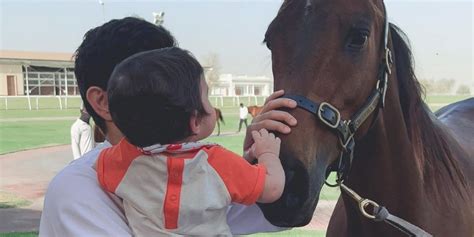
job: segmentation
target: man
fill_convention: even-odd
[[[247,121],[248,111],[247,107],[245,107],[243,103],[240,103],[239,114],[240,119],[239,123],[239,127],[238,132],[240,132],[242,127],[242,123],[246,123],[245,124],[246,129],[248,126]]]
[[[92,129],[89,123],[90,119],[90,115],[88,113],[84,108],[80,110],[81,115],[73,124],[70,131],[71,135],[71,145],[74,159],[77,159],[94,148],[95,143],[93,137]]]
[[[142,20],[128,17],[120,20],[113,20],[87,32],[82,43],[76,52],[75,71],[81,95],[85,106],[96,123],[106,135],[107,141],[81,158],[73,162],[62,170],[51,182],[46,193],[40,228],[39,236],[131,236],[132,234],[124,216],[122,203],[116,196],[101,189],[97,180],[97,174],[93,167],[101,150],[111,144],[117,144],[123,136],[112,120],[108,109],[107,88],[108,81],[114,67],[124,59],[136,53],[149,50],[174,46],[176,42],[169,32],[163,28]],[[261,128],[282,133],[289,133],[291,129],[287,124],[291,126],[296,125],[296,120],[288,113],[281,111],[271,111],[281,107],[296,108],[296,103],[290,99],[276,98],[283,95],[283,91],[279,91],[270,96],[260,116],[255,118],[253,123],[249,127],[243,149],[248,150],[253,143],[250,133]],[[266,231],[277,231],[282,229],[268,224],[257,205],[247,206],[235,205],[228,211],[227,220],[233,234],[245,234]]]

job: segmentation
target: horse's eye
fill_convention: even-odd
[[[368,32],[366,31],[361,30],[357,30],[351,33],[347,44],[347,48],[353,50],[358,50],[362,49],[365,45],[367,41],[368,37]]]

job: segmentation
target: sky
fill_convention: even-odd
[[[98,0],[0,0],[0,49],[29,51],[56,52],[74,52],[82,40],[83,35],[88,29],[98,26],[111,19],[129,16],[138,16],[150,21],[154,20],[151,12],[165,11],[164,26],[170,30],[178,41],[180,46],[191,51],[201,61],[213,53],[218,55],[221,73],[229,73],[241,75],[262,75],[271,76],[271,64],[270,51],[261,43],[268,25],[275,16],[281,4],[282,0],[212,0],[196,1],[187,0],[121,1],[103,0],[104,6],[100,5]],[[447,0],[443,1],[421,0],[385,0],[390,21],[401,27],[407,34],[412,44],[418,77],[424,79],[453,79],[473,84],[473,42],[474,38],[473,25],[473,17],[474,5],[473,0]]]

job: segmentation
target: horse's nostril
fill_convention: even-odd
[[[298,206],[300,199],[298,196],[292,193],[288,194],[285,198],[285,203],[288,208],[293,208]]]

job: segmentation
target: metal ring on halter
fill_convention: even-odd
[[[317,111],[317,114],[320,120],[321,121],[328,126],[334,129],[335,129],[338,127],[341,120],[341,116],[339,111],[333,106],[330,104],[326,102],[322,102],[319,107]],[[325,119],[322,115],[321,113],[322,113],[324,106],[326,106],[332,110],[337,115],[337,119],[335,124],[332,124]]]
[[[334,184],[329,184],[331,183],[327,182],[327,179],[324,180],[326,181],[324,181],[327,186],[332,187],[336,187],[340,186],[342,182],[341,178],[341,174],[339,172],[339,167],[341,166],[342,160],[343,152],[340,153],[340,158],[338,159],[339,163],[338,166],[338,170],[336,172],[337,177],[336,179],[336,183]],[[330,172],[332,172],[331,170]]]
[[[367,207],[370,205],[371,205],[375,208],[379,208],[380,206],[375,202],[369,199],[364,199],[359,202],[359,208],[362,214],[367,218],[371,219],[375,219],[376,218],[375,215],[370,214],[364,209]]]
[[[341,183],[337,181],[336,182],[335,184],[328,183],[326,179],[325,182],[325,184],[330,187],[334,187],[332,188],[340,186]]]

